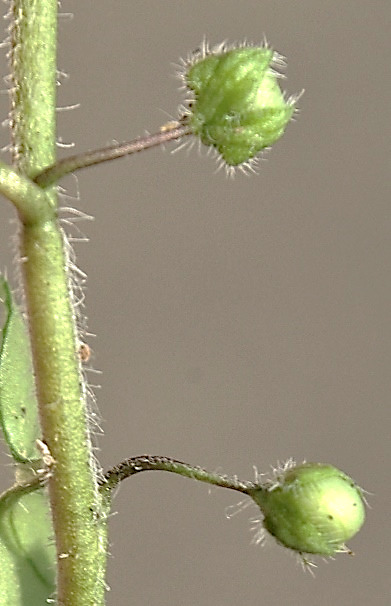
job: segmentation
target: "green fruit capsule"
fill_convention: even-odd
[[[278,75],[271,66],[282,63],[281,57],[266,45],[262,47],[244,46],[228,49],[223,46],[210,50],[205,47],[190,59],[183,75],[186,86],[192,93],[187,120],[191,127],[194,135],[198,136],[205,145],[214,147],[228,166],[236,166],[250,161],[263,149],[271,145],[281,137],[294,111],[294,99],[285,99],[278,83]]]
[[[330,465],[314,463],[308,463],[291,468],[284,472],[276,484],[255,489],[250,495],[260,508],[264,516],[263,525],[281,544],[298,552],[327,556],[331,556],[337,552],[348,551],[345,542],[351,538],[360,530],[365,518],[365,509],[361,490],[352,479],[336,468]]]

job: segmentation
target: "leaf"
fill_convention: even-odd
[[[0,299],[5,307],[6,317],[0,336],[0,423],[5,439],[16,462],[25,463],[40,457],[35,444],[40,435],[38,416],[38,407],[35,392],[35,386],[30,345],[27,329],[20,310],[15,305],[7,281],[0,275]]]
[[[55,587],[55,552],[52,537],[52,530],[46,492],[42,489],[37,492],[25,494],[8,494],[0,500],[0,606],[44,606],[49,598],[53,598]]]

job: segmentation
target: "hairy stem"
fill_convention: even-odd
[[[141,137],[131,141],[91,151],[84,152],[64,159],[50,166],[35,176],[34,180],[40,187],[45,188],[51,185],[67,174],[77,170],[98,164],[136,153],[191,134],[191,127],[178,123],[174,123],[175,127],[162,128],[158,133]]]
[[[23,224],[27,225],[39,222],[49,220],[54,218],[56,213],[56,200],[51,191],[44,191],[29,179],[20,174],[4,163],[0,162],[0,193],[8,199],[15,207]]]
[[[127,459],[122,462],[108,471],[101,482],[101,490],[105,492],[111,491],[117,486],[119,482],[131,476],[144,471],[153,471],[157,470],[175,473],[186,477],[213,485],[237,491],[246,494],[250,494],[252,490],[260,487],[252,482],[245,482],[241,481],[237,478],[210,472],[200,467],[181,462],[174,459],[160,456],[150,455],[143,455]]]
[[[29,210],[17,205],[22,224],[20,231],[20,250],[26,308],[31,339],[42,435],[54,460],[53,469],[48,485],[57,552],[57,599],[60,606],[90,606],[104,604],[105,529],[102,512],[102,500],[99,494],[93,466],[87,421],[85,396],[77,352],[75,314],[72,305],[69,273],[64,238],[58,223],[56,194],[53,188],[46,192],[47,204],[42,200],[43,210],[26,219]],[[11,49],[11,67],[13,80],[11,118],[13,160],[21,175],[30,178],[55,161],[56,124],[55,120],[56,80],[57,0],[13,0],[12,8]],[[28,208],[28,198],[24,197],[24,206]],[[33,209],[35,200],[33,195],[30,202]]]

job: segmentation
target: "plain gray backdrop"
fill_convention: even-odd
[[[303,572],[293,556],[270,539],[264,548],[252,546],[249,519],[257,513],[250,508],[227,521],[224,509],[238,501],[236,494],[163,473],[142,474],[124,483],[115,500],[116,515],[111,519],[108,605],[291,606],[385,606],[389,603],[390,493],[390,223],[390,74],[389,69],[391,8],[388,0],[217,1],[63,0],[63,15],[59,28],[59,67],[70,75],[59,89],[59,107],[80,103],[79,109],[58,113],[58,132],[63,142],[75,142],[74,150],[59,149],[59,157],[154,131],[176,113],[181,98],[173,64],[199,45],[204,36],[212,42],[266,39],[288,59],[284,88],[291,94],[305,88],[297,118],[261,164],[259,176],[226,179],[213,160],[195,150],[171,155],[172,145],[79,173],[63,182],[70,197],[62,202],[94,216],[96,220],[79,224],[91,243],[76,245],[79,266],[88,274],[86,300],[93,353],[91,365],[104,374],[90,374],[91,383],[102,385],[96,392],[105,435],[97,437],[103,468],[134,454],[161,454],[252,480],[254,464],[262,471],[287,458],[335,463],[370,492],[367,523],[351,544],[355,557],[341,555],[329,563],[320,561],[315,580]],[[4,200],[0,207],[0,268],[13,275],[10,236],[15,230],[12,207]],[[5,94],[0,99],[3,119],[9,108]],[[5,468],[3,486],[11,480],[11,470]],[[1,144],[8,143],[7,129],[1,130]],[[8,73],[3,55],[2,74]]]

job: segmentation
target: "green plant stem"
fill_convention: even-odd
[[[40,187],[45,188],[56,182],[62,177],[77,170],[112,160],[139,152],[191,134],[192,132],[190,127],[180,123],[176,127],[163,128],[157,133],[138,138],[131,141],[91,151],[84,152],[64,159],[50,166],[35,176],[34,180]]]
[[[110,492],[123,480],[131,476],[144,471],[155,471],[157,470],[175,473],[185,477],[221,487],[226,488],[250,495],[252,490],[256,489],[260,490],[260,486],[251,482],[245,482],[241,481],[237,478],[210,472],[200,467],[181,462],[174,459],[160,456],[150,455],[143,455],[127,459],[122,462],[108,471],[101,482],[101,492]]]
[[[55,117],[56,97],[56,60],[57,38],[57,0],[13,0],[11,11],[11,75],[12,79],[10,120],[11,124],[13,162],[23,174],[30,177],[49,163],[55,161],[55,147],[56,125]]]
[[[26,225],[48,220],[54,218],[56,214],[56,207],[55,200],[49,192],[45,192],[38,186],[29,179],[21,175],[4,163],[0,162],[0,193],[13,203],[18,212],[21,222]]]
[[[77,350],[75,315],[72,305],[69,273],[64,239],[57,220],[55,189],[47,192],[48,199],[47,212],[38,213],[33,221],[24,222],[20,231],[20,250],[26,308],[31,338],[42,434],[54,460],[53,470],[48,485],[57,552],[57,601],[62,606],[97,606],[104,603],[104,566],[106,553],[104,517],[93,466],[86,414],[86,403]],[[55,140],[57,5],[57,0],[14,0],[12,7],[11,52],[11,65],[13,82],[12,93],[11,125],[14,164],[22,175],[30,178],[55,161]]]

